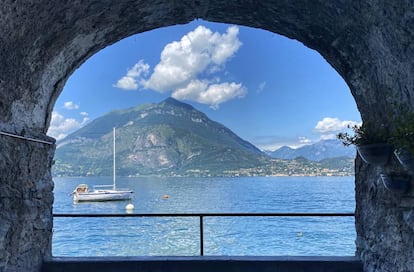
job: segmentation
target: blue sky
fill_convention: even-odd
[[[71,75],[55,105],[48,134],[53,137],[60,139],[109,111],[131,107],[144,103],[157,103],[170,96],[192,105],[197,109],[207,114],[210,118],[223,124],[244,139],[262,149],[273,150],[284,145],[295,147],[331,138],[348,125],[360,122],[360,115],[347,85],[332,67],[315,51],[294,40],[266,31],[241,26],[213,23],[197,20],[187,24],[158,29],[128,37],[100,51],[90,58]]]

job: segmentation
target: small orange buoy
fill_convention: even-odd
[[[164,199],[168,199],[170,197],[166,194],[164,194],[162,198]]]

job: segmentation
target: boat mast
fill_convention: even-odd
[[[116,172],[115,168],[116,170],[115,155],[115,127],[113,129],[113,190],[116,190]]]

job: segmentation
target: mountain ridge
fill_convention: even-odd
[[[228,128],[221,124],[208,118],[206,114],[185,103],[170,98],[158,103],[143,104],[125,109],[112,111],[94,120],[79,130],[74,132],[58,142],[55,154],[55,163],[52,169],[52,176],[110,176],[112,172],[112,147],[113,139],[112,130],[116,126],[116,144],[117,176],[179,176],[194,177],[237,176],[307,175],[348,175],[353,173],[353,159],[345,157],[339,158],[334,158],[318,162],[311,161],[301,155],[291,160],[276,159],[269,156],[247,141],[238,136]]]
[[[320,161],[325,159],[341,157],[355,158],[355,150],[351,147],[345,147],[339,140],[335,139],[330,139],[328,140],[323,140],[310,145],[306,145],[295,149],[287,146],[283,146],[276,150],[272,151],[265,151],[268,155],[274,158],[285,159],[293,159],[297,157],[303,157],[309,160],[314,161]]]
[[[89,124],[59,141],[55,156],[57,165],[64,171],[80,175],[105,175],[110,174],[111,150],[110,144],[113,127],[117,127],[117,155],[120,167],[117,171],[120,175],[169,174],[173,173],[183,175],[189,171],[215,172],[230,171],[243,167],[250,167],[259,165],[268,160],[268,156],[250,143],[244,140],[223,125],[210,119],[204,114],[190,105],[177,101],[171,97],[157,104],[146,104],[122,110],[112,111],[94,120]]]

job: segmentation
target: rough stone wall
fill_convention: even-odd
[[[40,266],[44,258],[51,255],[51,242],[52,222],[53,184],[50,169],[54,153],[54,145],[33,142],[0,135],[0,167],[1,171],[0,182],[0,271],[20,272],[25,271],[40,271]],[[45,140],[54,141],[46,138]]]
[[[358,158],[356,161],[356,196],[357,200],[356,219],[357,241],[356,239],[357,253],[365,263],[365,271],[409,272],[414,270],[414,191],[413,184],[407,193],[403,194],[388,191],[383,185],[379,175],[381,173],[398,173],[402,175],[408,174],[401,167],[394,157],[391,157],[389,165],[382,167],[375,167],[364,163]]]
[[[319,52],[345,80],[350,88],[364,121],[370,120],[386,126],[390,125],[389,106],[393,103],[414,109],[414,5],[413,1],[362,0],[358,1],[350,0],[333,1],[317,0],[278,1],[270,0],[255,1],[249,0],[129,0],[122,1],[102,0],[63,0],[58,2],[46,0],[31,0],[25,1],[3,0],[0,7],[0,130],[20,134],[28,133],[40,138],[46,133],[55,101],[70,74],[90,56],[99,50],[125,37],[159,27],[188,22],[198,18],[214,21],[244,25],[264,29],[296,39]],[[14,189],[6,192],[12,196],[0,197],[1,212],[0,217],[0,267],[8,271],[19,271],[23,266],[25,271],[37,271],[41,258],[50,255],[52,195],[52,183],[49,171],[54,147],[1,137],[0,161],[1,186]],[[366,271],[413,271],[413,221],[412,212],[414,205],[409,198],[398,197],[387,193],[377,179],[376,169],[357,161],[356,174],[356,201],[357,255],[361,257]],[[38,188],[39,197],[27,197],[30,188]],[[28,241],[33,242],[38,251],[26,248]]]

